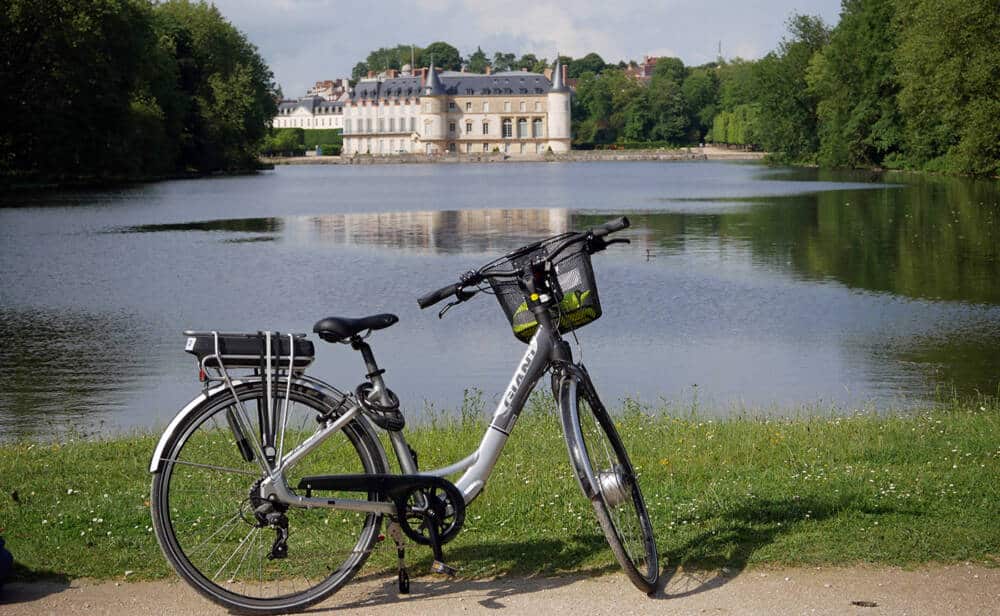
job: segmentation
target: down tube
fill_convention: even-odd
[[[553,342],[551,334],[540,326],[531,341],[496,409],[491,422],[476,452],[476,461],[462,476],[456,483],[466,502],[471,502],[482,490],[529,395],[550,364]]]

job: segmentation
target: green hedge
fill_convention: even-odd
[[[607,144],[596,144],[593,149],[602,150],[626,150],[665,149],[678,149],[679,145],[666,141],[649,141],[647,142],[622,142]]]
[[[338,146],[342,146],[342,131],[339,129],[310,129],[302,131],[304,132],[302,145],[307,149],[313,149],[318,145],[330,144]]]

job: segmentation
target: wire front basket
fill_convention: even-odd
[[[583,326],[599,318],[602,312],[590,256],[583,242],[571,245],[560,253],[554,265],[563,297],[558,306],[560,332],[565,333]],[[514,335],[523,342],[529,342],[539,325],[528,307],[526,299],[516,280],[504,279],[490,279],[490,285],[511,325]],[[546,256],[550,250],[571,234],[564,234],[524,247],[493,262],[483,269],[483,273],[502,273],[517,272],[537,258]]]

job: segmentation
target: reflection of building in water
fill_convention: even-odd
[[[340,244],[377,245],[427,252],[489,252],[508,249],[519,241],[531,241],[571,230],[570,212],[565,209],[527,209],[523,210],[486,209],[482,210],[434,211],[339,214],[302,218],[303,228],[296,230],[310,236],[318,235],[320,239]]]

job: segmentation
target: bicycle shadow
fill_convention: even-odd
[[[32,570],[16,562],[11,573],[11,580],[0,585],[0,605],[31,602],[49,595],[63,592],[70,587],[70,578],[66,574],[47,570]]]
[[[463,593],[473,596],[480,606],[487,609],[505,609],[504,599],[514,596],[541,592],[573,583],[585,578],[597,576],[619,570],[617,565],[581,568],[583,562],[599,551],[608,549],[603,536],[577,535],[566,540],[549,540],[495,544],[473,544],[459,545],[445,552],[449,563],[461,567],[464,562],[481,561],[484,553],[488,553],[491,561],[495,561],[496,568],[488,579],[464,579],[460,577],[439,579],[423,577],[413,579],[407,601],[447,599],[450,594]],[[339,605],[337,609],[362,609],[390,603],[399,603],[400,597],[394,573],[370,595],[362,599]],[[422,556],[410,563],[411,573],[422,573],[429,569],[429,559]],[[521,565],[528,553],[539,565],[527,568]],[[385,577],[385,572],[364,577],[368,579]]]
[[[679,546],[660,554],[664,563],[658,588],[653,597],[660,599],[677,599],[716,589],[738,577],[746,568],[753,554],[792,529],[793,525],[804,520],[821,521],[847,511],[851,511],[874,515],[897,513],[921,515],[917,512],[905,511],[890,506],[862,507],[847,498],[835,499],[800,498],[794,499],[756,499],[738,508],[721,513],[718,517],[724,522],[722,528],[699,534]]]

